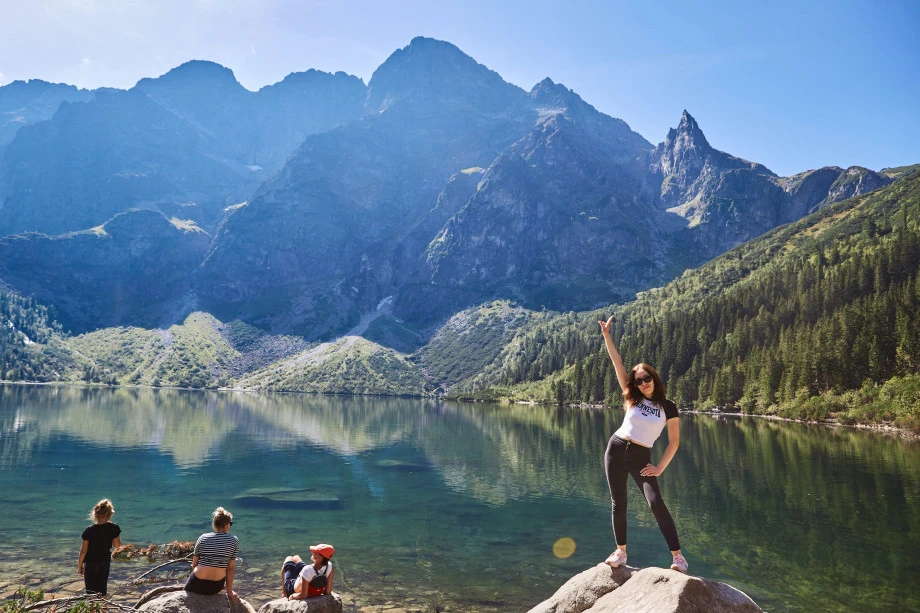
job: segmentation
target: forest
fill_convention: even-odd
[[[590,313],[567,314],[536,328],[506,352],[500,370],[474,382],[463,391],[470,396],[580,403],[619,402],[619,389],[596,322],[614,313],[617,319],[613,336],[627,364],[649,363],[661,372],[671,397],[683,407],[730,410],[821,420],[833,415],[844,422],[889,421],[920,432],[920,302],[920,172],[914,175],[865,197],[845,201],[739,247],[628,304]]]

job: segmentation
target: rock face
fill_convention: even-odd
[[[449,43],[415,38],[408,47],[393,54],[374,74],[368,86],[367,116],[330,132],[309,136],[279,173],[260,187],[246,206],[238,208],[221,227],[196,280],[201,302],[220,316],[244,318],[266,328],[294,330],[316,338],[341,333],[357,323],[360,316],[403,285],[411,272],[410,263],[418,260],[427,241],[409,240],[414,228],[424,223],[450,178],[463,170],[486,166],[526,132],[534,117],[525,92],[507,83]]]
[[[211,596],[189,593],[182,589],[178,590],[159,596],[140,605],[137,610],[146,613],[255,613],[255,609],[246,601],[241,598],[231,606],[226,592]]]
[[[21,291],[56,307],[62,324],[74,333],[115,325],[155,325],[169,319],[171,312],[181,312],[184,308],[185,297],[191,288],[191,276],[207,249],[209,236],[194,225],[166,219],[161,213],[149,210],[137,210],[118,214],[104,225],[92,230],[52,237],[33,233],[0,238],[0,278],[14,285]]]
[[[304,600],[291,601],[284,599],[279,599],[273,600],[265,604],[259,609],[258,613],[341,613],[343,609],[342,601],[339,595],[334,592],[330,595],[327,595],[309,598]]]
[[[575,576],[566,583],[549,599],[532,608],[529,613],[647,613],[762,613],[761,609],[746,595],[726,584],[659,568],[648,568],[640,570],[629,567],[612,568],[602,563]]]

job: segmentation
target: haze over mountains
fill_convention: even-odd
[[[370,315],[418,335],[406,347],[423,343],[435,324],[472,305],[504,297],[532,309],[582,310],[627,299],[758,235],[828,204],[890,184],[895,178],[869,169],[824,167],[787,178],[713,148],[688,112],[656,147],[621,120],[604,115],[567,88],[547,79],[525,92],[448,43],[419,37],[384,61],[367,84],[344,73],[303,72],[253,93],[243,88],[226,67],[194,60],[127,90],[85,91],[33,81],[0,87],[0,279],[6,286],[55,306],[64,325],[77,333],[115,325],[164,326],[200,309],[226,322],[238,319],[268,331],[318,339],[340,336]]]

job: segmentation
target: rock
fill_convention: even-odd
[[[342,507],[342,501],[336,494],[315,490],[311,488],[298,489],[290,488],[253,488],[240,493],[233,497],[234,502],[245,506],[323,509],[338,509]]]
[[[387,469],[397,472],[420,472],[429,470],[429,466],[423,463],[389,459],[377,461],[376,466],[380,468]]]
[[[643,613],[757,613],[763,611],[746,594],[726,584],[659,568],[649,568],[638,570],[628,567],[613,569],[602,563],[568,580],[550,599],[533,608],[529,613],[611,613],[618,612]]]
[[[232,607],[225,591],[215,595],[209,596],[191,593],[181,589],[161,595],[139,606],[138,611],[149,613],[255,613],[255,609],[242,597]]]
[[[273,600],[265,604],[259,609],[258,613],[341,613],[343,609],[342,598],[334,592],[330,595],[326,595],[308,598],[304,600],[291,601],[281,598]]]
[[[598,599],[623,585],[638,570],[628,566],[613,568],[603,563],[574,576],[561,587],[550,598],[531,609],[528,613],[580,613],[592,607]]]

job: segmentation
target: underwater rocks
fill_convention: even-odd
[[[234,503],[245,506],[269,508],[335,509],[341,509],[343,504],[339,496],[333,493],[321,491],[310,488],[297,489],[293,488],[253,488],[240,493],[233,497]]]
[[[190,541],[174,541],[167,544],[157,545],[152,543],[146,547],[141,547],[135,544],[128,543],[115,549],[113,553],[113,559],[118,560],[126,560],[144,557],[151,561],[166,560],[176,560],[188,557],[192,555],[194,547],[194,542]]]

